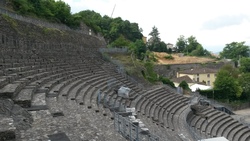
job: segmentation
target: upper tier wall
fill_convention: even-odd
[[[95,36],[91,36],[87,34],[83,34],[81,33],[68,30],[61,30],[54,28],[50,28],[46,27],[38,26],[34,24],[21,21],[13,19],[6,15],[0,15],[0,46],[6,48],[26,48],[31,46],[33,48],[37,46],[51,45],[55,46],[62,45],[68,45],[81,47],[86,48],[96,48],[105,47],[105,43],[106,44],[104,40]]]

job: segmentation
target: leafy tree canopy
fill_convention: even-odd
[[[244,100],[250,99],[250,73],[246,73],[242,74],[239,78],[239,83],[242,87],[243,90],[242,97],[246,99]]]
[[[186,81],[182,81],[179,85],[179,87],[183,88],[185,90],[190,90],[188,83]]]
[[[147,45],[149,50],[152,51],[161,52],[165,52],[170,53],[173,51],[170,49],[171,50],[167,49],[167,46],[165,42],[161,41],[161,38],[159,36],[160,34],[157,28],[157,27],[154,26],[152,29],[152,31],[148,34],[152,37],[150,37]]]
[[[146,44],[142,41],[144,40],[136,40],[136,41],[130,44],[130,47],[131,49],[135,54],[138,59],[143,60],[146,54],[147,49],[146,46]]]
[[[29,15],[34,16],[56,22],[62,23],[67,25],[71,27],[75,26],[79,26],[79,23],[75,23],[74,18],[74,16],[70,13],[71,9],[69,5],[64,2],[60,0],[59,1],[51,0],[10,0],[10,1],[12,4],[14,10],[21,14],[25,15]]]
[[[233,59],[238,60],[240,56],[241,57],[246,57],[250,54],[248,54],[249,50],[249,46],[245,45],[245,42],[233,42],[229,44],[226,44],[226,45],[223,50],[220,54],[221,58]]]
[[[10,0],[12,4],[14,10],[21,14],[26,15],[33,16],[45,19],[54,22],[66,24],[68,26],[74,28],[79,28],[82,21],[88,26],[96,33],[101,33],[109,44],[117,47],[122,46],[129,44],[129,42],[134,42],[139,39],[142,39],[142,32],[141,34],[142,29],[140,29],[137,23],[132,23],[127,20],[123,20],[119,17],[114,19],[107,16],[102,16],[94,11],[88,10],[82,11],[78,13],[71,14],[71,7],[67,4],[61,0],[56,1],[54,0]],[[128,43],[125,43],[126,40]],[[121,41],[121,43],[117,42]]]
[[[181,35],[179,36],[181,37],[177,38],[176,47],[177,47],[179,52],[183,52],[187,45],[187,39],[186,41],[185,36]]]
[[[192,56],[211,56],[211,53],[205,49],[203,47],[197,40],[196,37],[192,36],[188,37],[187,39],[182,35],[181,34],[179,38],[177,38],[177,40],[176,45],[178,49],[179,52],[185,53]]]
[[[245,73],[249,73],[250,71],[250,58],[244,57],[240,59],[240,68],[239,68],[241,72]]]
[[[217,74],[217,77],[214,83],[214,89],[220,90],[224,91],[227,96],[226,97],[230,100],[234,100],[232,99],[238,98],[240,97],[243,91],[242,88],[239,83],[237,79],[238,75],[239,74],[237,70],[230,65],[225,65],[227,66],[222,67]]]

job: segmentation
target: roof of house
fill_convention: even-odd
[[[187,70],[179,71],[179,73],[184,74],[198,74],[213,73],[217,73],[218,70],[214,69],[206,68],[194,68],[196,69],[191,69]]]
[[[174,82],[181,83],[182,81],[186,81],[188,83],[194,83],[194,81],[188,76],[186,75],[181,77],[170,79]]]

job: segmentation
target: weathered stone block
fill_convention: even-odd
[[[15,139],[15,131],[16,129],[13,122],[14,122],[12,118],[2,117],[0,119],[1,119],[0,122],[0,140],[3,141],[7,140],[11,140]]]

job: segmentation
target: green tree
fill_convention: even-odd
[[[241,86],[243,90],[242,97],[241,95],[242,99],[249,100],[250,98],[250,73],[245,73],[243,74],[239,77],[239,83]]]
[[[133,45],[130,45],[132,49],[130,50],[134,51],[135,54],[138,59],[143,60],[147,50],[145,43],[141,40],[138,40],[138,39],[133,43],[131,44]]]
[[[160,46],[161,38],[160,40],[159,34],[160,34],[157,28],[155,26],[151,29],[153,30],[148,34],[152,37],[149,38],[148,46],[149,50],[153,51],[157,51],[159,46]]]
[[[179,85],[179,87],[183,88],[185,90],[190,90],[189,86],[186,81],[182,81]]]
[[[245,42],[233,42],[229,44],[226,44],[226,45],[223,50],[220,54],[221,58],[233,59],[238,60],[240,56],[241,57],[246,57],[248,56],[249,46],[245,45]]]
[[[116,40],[111,43],[111,47],[125,47],[129,46],[130,42],[130,41],[126,39],[123,35],[120,35],[120,37],[116,39]]]
[[[224,65],[221,69],[222,70],[226,70],[233,78],[237,79],[238,78],[240,74],[239,70],[235,68],[231,65],[229,64]]]
[[[64,2],[60,0],[56,2],[55,5],[55,9],[56,9],[54,13],[56,18],[63,23],[67,25],[71,25],[70,24],[72,21],[71,9],[69,5]]]
[[[14,10],[24,15],[29,15],[45,19],[53,22],[62,23],[72,28],[79,28],[81,22],[85,23],[89,27],[91,28],[93,32],[102,34],[109,45],[119,45],[119,46],[142,39],[142,31],[139,27],[137,23],[131,23],[127,20],[123,21],[122,18],[118,17],[113,19],[105,15],[103,18],[100,14],[90,10],[80,11],[79,13],[71,14],[71,7],[62,0],[56,0],[58,1],[52,0],[10,0]]]
[[[187,45],[185,49],[184,48],[184,52],[190,53],[194,50],[197,49],[198,45],[200,45],[194,36],[191,36],[187,38]]]
[[[183,35],[181,35],[179,36],[181,37],[177,38],[176,47],[177,47],[179,52],[183,52],[185,49],[187,45],[187,41]]]
[[[34,8],[31,3],[27,0],[13,0],[10,2],[12,2],[14,10],[20,13],[21,14],[27,14],[33,11],[34,9]]]
[[[240,59],[240,68],[239,68],[241,72],[248,73],[246,72],[250,72],[250,58],[244,57]]]
[[[167,46],[165,42],[161,41],[158,48],[157,47],[158,52],[166,52],[171,51],[167,49]]]
[[[77,14],[81,17],[81,21],[82,21],[88,26],[92,28],[95,33],[100,32],[101,32],[101,29],[99,25],[100,24],[102,20],[102,16],[98,13],[96,13],[96,12],[92,10],[93,11],[89,10],[84,10],[86,11],[81,11],[78,13]]]
[[[159,80],[162,81],[163,84],[166,84],[174,88],[175,88],[175,86],[173,82],[169,79],[165,77],[161,77],[163,76],[159,77]]]
[[[230,101],[235,100],[235,99],[240,97],[243,91],[237,79],[238,77],[238,71],[236,69],[229,65],[225,65],[227,66],[222,67],[217,74],[216,81],[215,79],[214,85],[214,89],[223,91],[226,96]]]
[[[146,62],[144,65],[144,66],[146,69],[146,78],[149,82],[153,83],[157,81],[158,79],[158,75],[155,73],[154,68],[154,64],[151,62]]]

